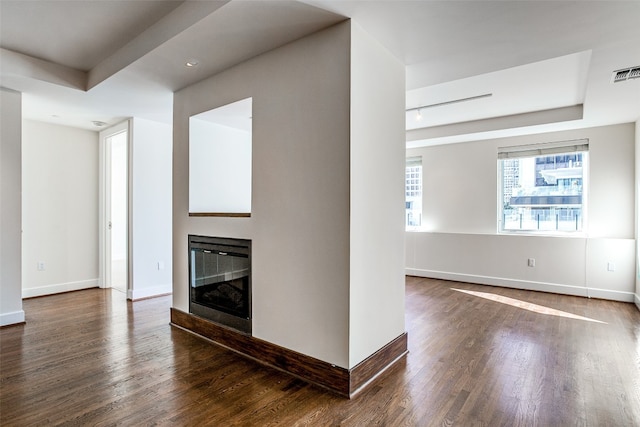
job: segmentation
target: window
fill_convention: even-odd
[[[421,157],[413,157],[406,160],[405,187],[405,202],[406,206],[405,221],[407,228],[418,227],[421,225],[422,211],[422,161]]]
[[[503,148],[498,148],[500,206],[498,222],[500,231],[521,231],[550,233],[563,232],[582,232],[586,205],[586,178],[588,154],[588,140],[583,140],[571,141]]]

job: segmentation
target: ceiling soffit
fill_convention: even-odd
[[[19,22],[24,18],[24,25],[3,26],[0,52],[2,56],[0,85],[25,93],[25,118],[90,129],[85,115],[93,115],[94,119],[109,122],[132,116],[171,123],[172,91],[194,83],[248,59],[345,20],[343,16],[296,1],[187,1],[183,2],[129,1],[56,2],[44,1],[29,2],[2,0],[0,13],[4,22]],[[75,24],[68,25],[75,30],[73,41],[62,43],[53,35],[46,36],[46,31],[64,24],[63,16],[72,16],[88,25],[96,20],[114,21],[94,14],[98,11],[118,16],[126,13],[132,3],[167,3],[140,22],[141,31],[121,47],[102,56],[93,55],[81,62],[57,52],[48,56],[33,47],[44,38],[64,46],[70,52],[79,46],[92,45],[93,37],[89,37]],[[44,23],[38,37],[21,38],[39,18]],[[106,10],[80,7],[76,14],[70,12],[79,3],[109,4]],[[185,67],[185,61],[198,57],[199,65],[191,69]],[[46,56],[47,60],[26,54]],[[51,10],[52,2],[59,7]],[[22,39],[21,44],[11,42]]]
[[[85,72],[92,69],[105,59],[124,47],[131,40],[139,36],[163,18],[175,11],[179,7],[184,6],[182,1],[101,1],[31,0],[27,1],[3,0],[0,4],[0,40],[3,48]]]
[[[407,91],[406,101],[408,110],[406,116],[406,129],[410,130],[456,123],[476,121],[491,118],[576,106],[584,103],[591,51],[586,51],[574,54],[445,83]]]

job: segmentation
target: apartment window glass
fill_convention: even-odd
[[[498,149],[500,206],[499,213],[499,230],[504,232],[517,231],[548,233],[558,233],[581,232],[585,224],[588,147],[588,140],[578,140],[512,147],[503,147]]]
[[[405,188],[405,203],[406,207],[405,216],[405,220],[407,228],[419,227],[421,225],[422,213],[422,157],[412,157],[406,159]]]

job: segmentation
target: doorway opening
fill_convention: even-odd
[[[112,288],[128,295],[129,285],[129,217],[128,213],[129,181],[129,121],[127,121],[100,132],[101,155],[100,194],[100,286],[104,288]]]

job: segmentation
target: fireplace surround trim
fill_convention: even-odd
[[[189,297],[189,312],[245,334],[251,335],[252,327],[251,240],[246,239],[195,235],[188,235]],[[224,300],[222,296],[218,291],[225,287],[235,294],[235,301],[228,299]],[[242,260],[243,266],[241,270],[232,267],[234,262],[229,260]],[[204,298],[208,294],[213,295],[218,292],[217,296],[209,301]],[[213,261],[216,267],[215,271],[206,271]],[[207,292],[210,288],[215,292]],[[204,270],[197,271],[199,267]]]

